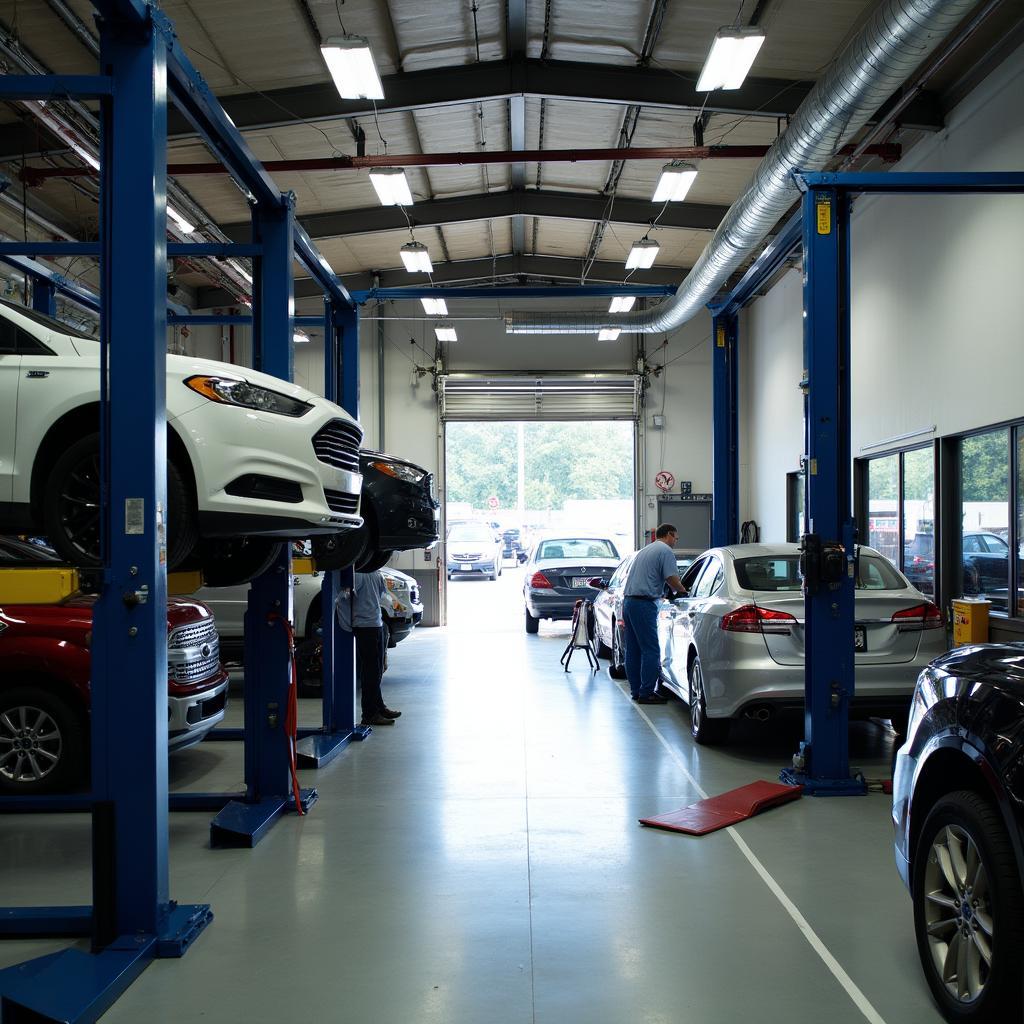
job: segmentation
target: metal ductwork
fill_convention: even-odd
[[[798,197],[791,170],[821,170],[973,9],[979,0],[885,0],[803,102],[786,130],[762,161],[745,193],[733,204],[697,262],[673,296],[654,309],[628,314],[509,314],[506,318],[507,333],[596,333],[604,327],[651,334],[671,331],[696,315],[718,293],[741,264],[765,238]]]

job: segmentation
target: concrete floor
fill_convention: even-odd
[[[183,960],[155,962],[104,1017],[104,1022],[261,1022],[367,1020],[381,1024],[778,1024],[809,1020],[841,1024],[938,1024],[914,949],[910,903],[893,866],[888,798],[805,799],[701,840],[642,828],[636,820],[760,778],[773,779],[796,747],[799,729],[745,724],[725,749],[697,749],[690,740],[685,705],[636,706],[604,670],[592,675],[578,654],[568,676],[558,663],[568,632],[547,622],[533,638],[522,631],[521,571],[511,570],[496,583],[460,580],[451,585],[452,625],[420,630],[391,653],[384,696],[404,717],[302,781],[319,789],[320,801],[306,818],[287,817],[253,850],[209,850],[207,814],[171,815],[171,896],[182,902],[210,902],[216,919]],[[88,828],[75,816],[10,817],[0,823],[0,905],[65,904],[89,901]],[[231,789],[241,784],[241,747],[209,743],[171,759],[174,789]],[[858,722],[851,729],[851,758],[870,778],[887,775],[892,737],[880,726]],[[66,941],[0,943],[0,966],[65,947]],[[304,701],[303,722],[314,722],[317,702]]]

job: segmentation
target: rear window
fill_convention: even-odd
[[[614,546],[607,539],[584,538],[578,539],[566,538],[541,542],[537,555],[537,559],[559,559],[618,558],[618,553]]]
[[[799,555],[793,554],[781,556],[761,556],[735,560],[734,564],[739,586],[744,589],[765,592],[801,591],[802,582],[799,572]],[[906,590],[907,583],[886,558],[861,553],[859,560],[859,576],[856,584],[857,590]]]

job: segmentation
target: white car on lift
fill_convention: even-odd
[[[169,569],[201,567],[208,584],[225,585],[254,578],[272,561],[281,539],[315,537],[359,528],[361,427],[344,409],[294,384],[231,364],[168,354],[166,366],[167,448],[167,553]],[[73,565],[97,563],[100,531],[99,342],[37,312],[0,299],[0,532],[44,534],[61,557]]]

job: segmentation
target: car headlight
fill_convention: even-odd
[[[397,463],[381,461],[371,461],[368,465],[387,475],[409,483],[419,483],[427,473],[415,467],[401,463]]]
[[[310,404],[290,397],[281,393],[236,379],[202,375],[188,377],[184,382],[187,387],[211,401],[291,417],[300,417],[313,408]]]

